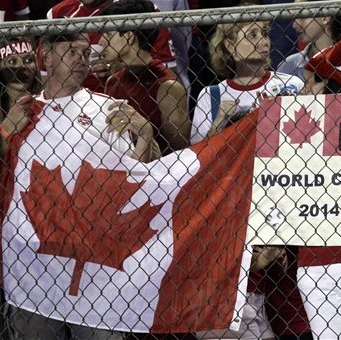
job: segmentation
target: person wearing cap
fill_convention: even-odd
[[[332,246],[320,247],[306,246],[299,248],[297,259],[298,264],[297,277],[297,282],[308,318],[314,339],[338,339],[341,333],[341,316],[340,312],[341,306],[341,246]],[[311,58],[305,66],[305,81],[306,85],[303,93],[312,95],[341,93],[341,42],[325,49]]]
[[[11,39],[0,41],[0,122],[4,119],[10,109],[18,99],[27,94],[36,94],[40,92],[41,88],[40,78],[37,66],[35,52],[34,54],[32,43],[28,38],[12,38]]]
[[[326,48],[312,57],[305,66],[305,91],[309,94],[325,94],[340,93],[341,83],[341,41],[334,45]]]
[[[49,180],[45,190],[60,188],[59,180],[72,192],[76,184],[74,174],[79,174],[89,154],[104,163],[108,150],[118,150],[113,153],[120,161],[123,157],[127,157],[148,161],[150,157],[153,132],[150,124],[123,100],[116,100],[107,96],[94,93],[81,86],[89,71],[90,46],[88,34],[42,37],[42,54],[47,72],[47,79],[42,92],[35,97],[25,96],[14,105],[0,126],[1,143],[4,154],[0,189],[2,198],[1,211],[7,216],[1,216],[2,228],[4,281],[8,327],[11,339],[66,339],[68,335],[73,339],[119,340],[123,338],[121,333],[107,328],[102,324],[106,308],[95,303],[90,303],[84,296],[84,291],[91,290],[90,296],[98,299],[104,292],[91,285],[97,274],[87,270],[84,278],[87,283],[75,292],[61,287],[72,287],[73,259],[66,260],[58,251],[72,251],[70,235],[62,236],[63,242],[62,249],[53,249],[58,241],[51,241],[45,254],[40,248],[46,241],[38,231],[41,225],[46,223],[49,236],[54,232],[49,228],[58,225],[57,238],[64,223],[70,223],[70,216],[57,219],[58,223],[54,222],[54,205],[58,202],[62,208],[67,198],[61,194],[56,200],[40,197],[39,208],[35,202],[35,207],[28,208],[24,196],[31,195],[37,180]],[[37,170],[37,166],[53,172],[64,166],[69,170],[65,173],[52,175],[51,181]],[[72,227],[75,234],[81,232],[82,222],[75,222]],[[86,321],[78,315],[79,310],[91,315]],[[134,145],[130,138],[131,133],[137,137]],[[29,214],[32,209],[39,209],[33,216]],[[44,206],[50,199],[53,207]],[[41,222],[33,223],[33,218],[40,218]],[[28,240],[24,240],[28,233],[32,235]],[[67,214],[68,208],[66,207],[62,214]],[[110,277],[107,273],[106,279],[110,282]],[[12,255],[18,251],[17,256]]]
[[[113,0],[63,0],[51,7],[46,14],[46,18],[50,20],[61,18],[67,18],[90,17],[97,16],[106,5]],[[98,43],[101,33],[97,32],[91,32],[89,36],[91,44],[91,52],[90,59],[91,69],[83,85],[93,91],[103,93],[105,81],[110,74],[108,65],[101,60],[99,52],[100,52]],[[41,63],[39,57],[38,60],[41,73],[44,77],[45,72],[43,63]]]
[[[29,39],[21,37],[0,40],[0,123],[4,120],[8,112],[13,105],[25,95],[38,93],[41,89],[41,84],[35,56],[33,50],[32,43]],[[5,302],[3,294],[2,282],[0,282],[0,329],[5,331],[5,323],[2,310]],[[1,331],[0,332],[0,336],[4,336]],[[0,281],[2,280],[2,275],[0,275]]]

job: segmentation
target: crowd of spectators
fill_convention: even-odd
[[[68,101],[83,103],[79,108],[95,111],[96,104],[104,105],[104,99],[113,98],[121,100],[105,108],[107,117],[102,123],[96,120],[94,137],[104,140],[129,157],[146,163],[211,137],[235,122],[257,107],[262,99],[284,95],[340,93],[341,83],[340,71],[330,79],[330,66],[335,69],[340,66],[341,52],[339,44],[341,19],[337,16],[263,22],[248,22],[202,26],[101,32],[87,34],[51,36],[41,40],[22,37],[11,39],[1,38],[0,49],[5,47],[6,53],[0,55],[0,116],[1,154],[4,158],[8,145],[7,137],[24,131],[31,117],[21,113],[31,110],[34,95],[51,108],[43,110],[47,115],[53,111],[67,111],[70,116],[77,114],[67,109]],[[169,334],[170,339],[296,339],[309,340],[326,336],[336,339],[340,332],[341,321],[337,317],[340,298],[337,274],[340,263],[340,247],[273,247],[255,246],[245,306],[240,331],[218,330],[197,333]],[[145,13],[160,11],[175,11],[282,3],[303,2],[299,0],[284,1],[202,0],[53,0],[42,2],[38,0],[18,0],[0,2],[0,21],[15,21]],[[107,332],[85,327],[78,328],[53,319],[50,323],[27,308],[18,308],[7,304],[1,289],[0,304],[1,308],[0,331],[4,339],[34,339],[38,333],[40,339],[47,339],[58,334],[61,338],[122,339],[128,336],[118,332]],[[134,334],[135,338],[149,339],[146,335]],[[327,293],[334,297],[334,303],[329,302]],[[150,338],[168,338],[164,336],[150,335]],[[68,69],[77,68],[68,76]],[[32,162],[29,157],[20,162]],[[17,45],[15,50],[7,47]],[[121,110],[125,115],[116,115]],[[267,259],[260,263],[260,257]]]

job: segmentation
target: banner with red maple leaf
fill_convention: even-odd
[[[257,127],[257,137],[252,198],[252,202],[249,221],[251,242],[270,244],[285,244],[318,246],[331,245],[341,245],[341,232],[336,232],[340,226],[341,207],[340,194],[341,177],[340,164],[341,147],[340,143],[341,111],[341,97],[337,95],[315,95],[292,97],[280,97],[275,100],[263,102],[259,112]]]
[[[230,324],[232,329],[238,329],[239,319],[244,302],[252,244],[325,244],[341,244],[335,230],[338,226],[339,204],[338,190],[341,180],[339,171],[341,110],[340,96],[322,96],[282,97],[263,102],[261,107],[212,138],[148,164],[141,163],[120,154],[110,146],[74,124],[75,119],[54,112],[40,115],[26,131],[13,139],[7,158],[8,167],[1,178],[4,192],[1,209],[4,214],[2,226],[4,285],[8,303],[55,319],[98,328],[140,332],[183,332],[225,328]]]

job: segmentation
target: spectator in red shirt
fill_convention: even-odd
[[[100,40],[100,44],[103,48],[103,55],[107,63],[119,61],[126,66],[107,80],[105,93],[115,98],[127,99],[130,104],[153,124],[154,136],[160,147],[163,155],[167,154],[175,150],[181,150],[189,145],[190,123],[188,115],[186,90],[175,74],[164,65],[160,59],[154,57],[152,50],[159,33],[157,29],[141,29],[133,30],[119,29],[115,31],[105,32]],[[103,11],[103,15],[115,15],[144,13],[155,11],[153,3],[147,0],[121,0],[110,5]]]
[[[5,1],[1,1],[0,4],[0,11],[4,12],[4,21],[26,20],[28,20],[30,11],[27,1],[28,0],[17,0],[9,1],[11,0],[7,0]]]

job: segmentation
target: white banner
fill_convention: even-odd
[[[333,95],[320,96],[313,96],[283,97],[263,103],[258,116],[252,199],[249,222],[252,243],[305,245],[341,245],[341,198],[340,127],[341,97]]]

